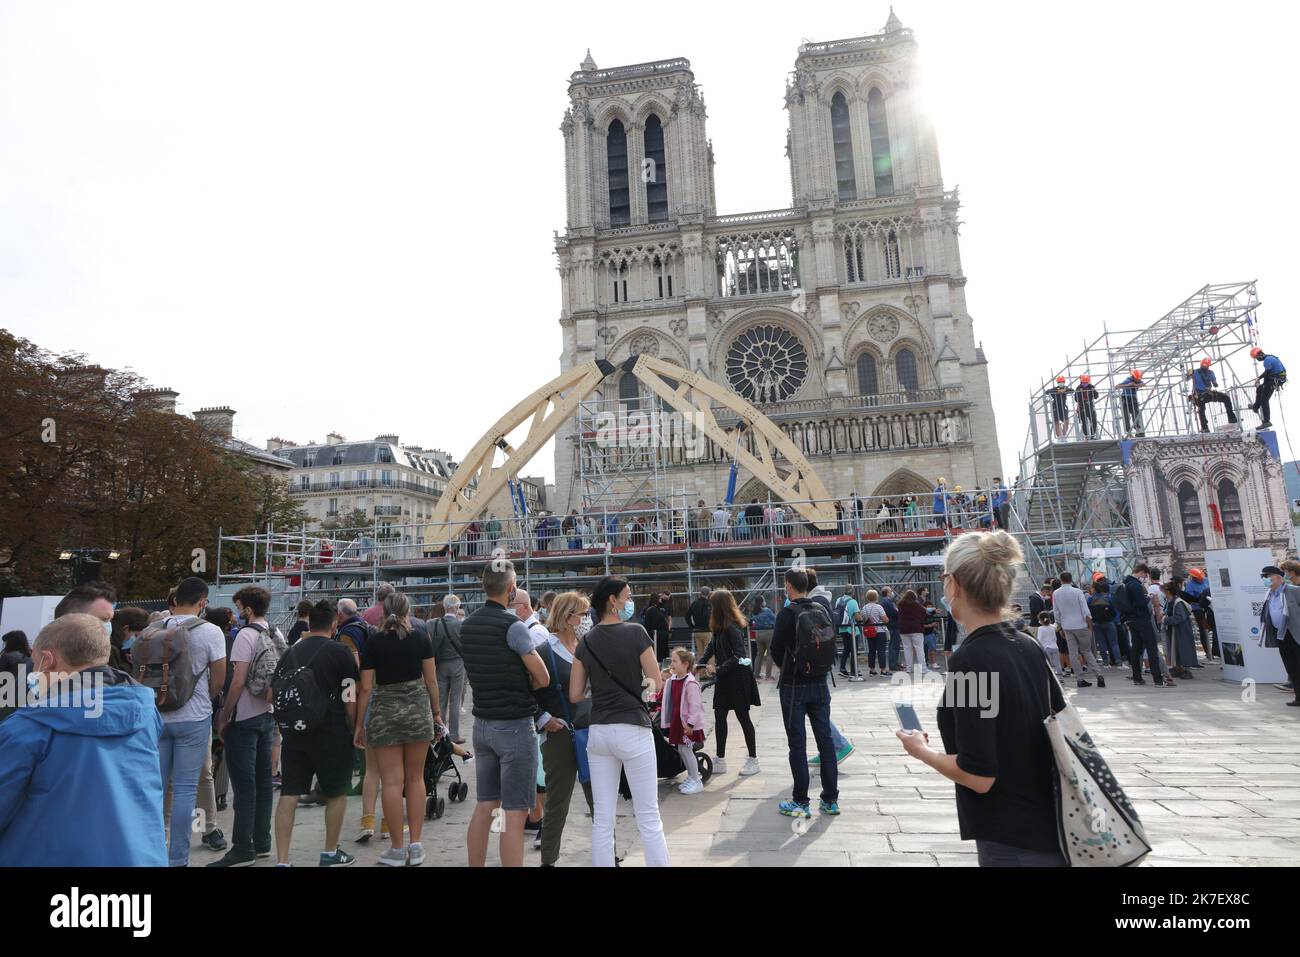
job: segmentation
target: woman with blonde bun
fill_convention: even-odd
[[[942,602],[968,634],[949,661],[949,680],[936,717],[944,750],[932,749],[924,731],[897,731],[907,753],[954,781],[961,839],[975,841],[980,866],[1067,866],[1058,842],[1053,777],[1057,772],[1043,718],[1064,708],[1064,699],[1037,643],[1014,630],[1006,610],[1022,555],[1017,541],[1004,531],[962,534],[945,552]]]

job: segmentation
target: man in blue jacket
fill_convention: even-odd
[[[1199,420],[1201,433],[1209,432],[1209,428],[1205,409],[1207,404],[1211,402],[1222,403],[1225,407],[1229,424],[1237,424],[1237,419],[1231,399],[1228,395],[1218,389],[1217,379],[1211,368],[1211,360],[1206,358],[1201,360],[1200,367],[1192,373],[1193,390],[1193,401]]]
[[[47,625],[34,640],[32,660],[34,687],[25,705],[0,726],[0,866],[86,867],[167,866],[162,814],[163,794],[158,745],[163,725],[151,691],[107,665],[111,645],[100,621],[89,614],[68,614]]]
[[[1266,353],[1260,347],[1254,347],[1250,353],[1253,359],[1263,363],[1263,370],[1258,382],[1255,398],[1250,408],[1259,414],[1262,420],[1260,429],[1272,428],[1270,406],[1270,400],[1275,391],[1286,383],[1286,369],[1277,357]]]

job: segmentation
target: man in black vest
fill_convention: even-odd
[[[485,566],[482,579],[486,603],[462,622],[460,633],[462,655],[473,695],[474,741],[477,804],[467,834],[469,866],[485,867],[489,835],[496,817],[500,816],[500,858],[502,866],[523,866],[524,823],[536,800],[538,742],[534,722],[537,707],[531,691],[549,685],[549,675],[525,623],[507,608],[514,603],[516,575],[511,561],[494,559]]]

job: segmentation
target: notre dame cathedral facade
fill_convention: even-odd
[[[935,135],[915,93],[918,46],[892,13],[877,35],[801,45],[785,91],[792,200],[787,208],[719,216],[715,207],[714,158],[706,127],[706,111],[689,62],[680,58],[600,70],[589,53],[569,84],[570,106],[563,119],[568,227],[557,239],[564,369],[596,357],[618,364],[645,351],[726,384],[760,408],[802,449],[834,498],[927,491],[941,474],[952,484],[984,485],[1001,470],[986,364],[967,310],[958,239],[958,196],[943,187]],[[702,451],[595,449],[590,424],[581,416],[557,435],[556,508],[580,508],[599,495],[611,506],[654,499],[646,474],[655,472],[659,490],[718,502],[726,488],[732,450],[708,444]],[[651,406],[644,387],[631,375],[616,372],[606,380],[600,407],[633,412]],[[753,479],[737,500],[767,494]]]

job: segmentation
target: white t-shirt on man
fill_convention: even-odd
[[[220,628],[212,623],[207,621],[190,631],[188,640],[194,675],[198,676],[192,697],[182,706],[176,710],[160,714],[165,723],[192,722],[206,719],[211,720],[213,712],[210,694],[210,664],[226,658],[225,637]],[[196,617],[192,615],[177,615],[163,620],[163,628],[181,624]]]

